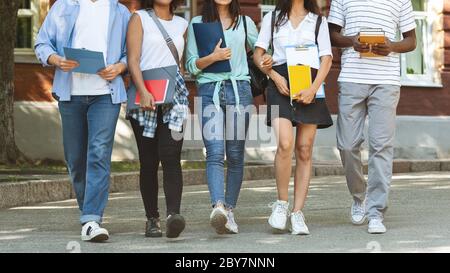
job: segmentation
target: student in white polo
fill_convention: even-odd
[[[342,69],[338,80],[340,85],[339,100],[339,113],[337,125],[337,141],[346,174],[348,187],[354,199],[351,210],[351,217],[353,224],[358,225],[364,224],[369,219],[369,233],[385,233],[386,229],[383,223],[383,218],[387,208],[388,196],[391,181],[394,151],[393,146],[396,122],[396,110],[400,95],[400,53],[412,52],[416,47],[415,23],[411,0],[333,0],[331,4],[331,11],[328,19],[330,30],[332,45],[343,49],[342,58]],[[360,29],[373,28],[382,29],[385,33],[385,43],[372,46],[358,42]],[[360,149],[361,145],[364,141],[363,133],[365,121],[369,116],[369,174],[367,183],[364,177]],[[361,53],[371,51],[381,57],[361,57]],[[398,33],[402,33],[402,38],[398,39]]]

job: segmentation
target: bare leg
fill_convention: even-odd
[[[294,197],[294,203],[293,212],[299,211],[303,209],[305,204],[309,188],[311,176],[312,168],[312,154],[314,142],[317,130],[317,125],[298,125],[297,128],[295,149],[296,159],[295,180]]]
[[[282,118],[278,118],[273,120],[273,126],[276,134],[277,140],[277,150],[275,158],[275,172],[278,194],[278,200],[285,201],[289,200],[288,192],[290,179],[292,170],[292,155],[294,146],[294,142],[293,129],[292,122],[286,119]]]

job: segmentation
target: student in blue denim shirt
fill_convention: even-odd
[[[35,46],[36,54],[43,66],[55,66],[55,76],[53,84],[53,94],[58,100],[62,123],[64,150],[68,168],[74,188],[81,213],[80,221],[82,225],[81,238],[85,241],[103,241],[109,238],[109,232],[100,226],[105,208],[108,200],[111,158],[116,126],[120,111],[121,103],[126,101],[126,92],[123,80],[121,76],[127,69],[126,48],[126,34],[130,13],[126,7],[114,0],[58,0],[51,8],[39,32]],[[64,58],[64,47],[80,48],[103,52],[105,58],[106,68],[95,75],[76,73],[71,71],[77,67],[78,63]]]

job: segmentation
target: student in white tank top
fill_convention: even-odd
[[[140,162],[140,186],[147,218],[147,223],[145,233],[145,237],[161,237],[160,217],[158,209],[158,166],[161,161],[163,169],[163,182],[166,199],[167,211],[166,236],[170,238],[178,237],[185,227],[185,220],[180,214],[180,209],[183,183],[181,165],[180,161],[183,139],[174,139],[172,131],[181,131],[182,121],[187,117],[179,112],[179,107],[187,107],[187,99],[188,93],[180,71],[178,75],[174,105],[155,106],[153,97],[146,89],[142,75],[142,71],[176,65],[178,65],[160,30],[147,11],[152,8],[156,16],[174,43],[181,61],[185,45],[185,33],[189,24],[184,18],[174,15],[178,1],[170,0],[155,0],[153,1],[141,1],[141,10],[135,12],[130,21],[127,39],[129,69],[134,83],[141,98],[139,110],[129,110],[127,114],[130,120],[138,146]]]

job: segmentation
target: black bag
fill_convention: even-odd
[[[253,51],[247,51],[248,44],[247,24],[246,17],[242,16],[243,20],[244,28],[245,29],[247,58],[249,74],[251,78],[251,87],[253,98],[258,96],[263,95],[265,100],[265,91],[268,85],[269,81],[268,76],[263,73],[253,61]],[[275,10],[272,15],[272,33],[273,33],[275,22]],[[273,36],[270,47],[273,49]]]

